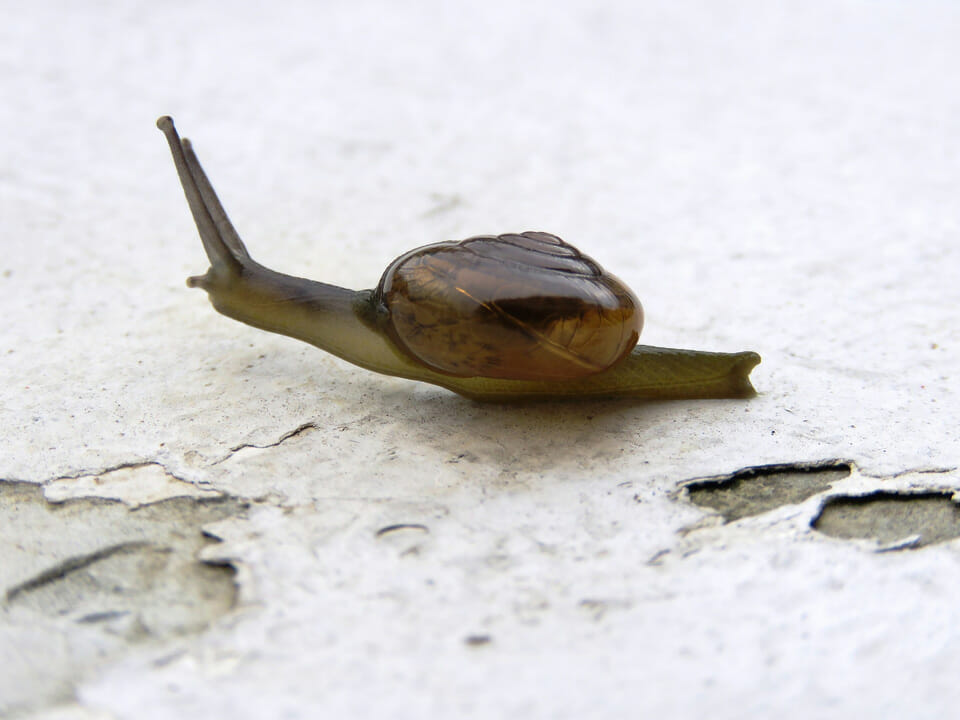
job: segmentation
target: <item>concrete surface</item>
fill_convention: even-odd
[[[58,719],[413,717],[949,718],[959,703],[960,641],[957,436],[960,179],[960,6],[951,2],[744,2],[392,3],[119,3],[41,3],[6,7],[0,30],[0,228],[1,368],[0,403],[0,716]],[[364,373],[309,347],[225,320],[182,281],[207,267],[155,118],[167,112],[193,142],[254,258],[276,269],[353,287],[372,287],[392,257],[423,242],[529,229],[555,231],[633,286],[646,307],[645,343],[762,353],[755,400],[482,407],[435,388]]]

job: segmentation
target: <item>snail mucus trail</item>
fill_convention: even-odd
[[[391,263],[376,289],[356,291],[275,272],[253,261],[230,221],[187,139],[181,140],[170,117],[164,116],[157,121],[169,144],[178,175],[211,266],[204,275],[188,278],[187,286],[204,288],[217,312],[255,327],[300,339],[359,366],[380,373],[434,384],[479,401],[628,397],[652,399],[749,397],[755,394],[748,375],[761,359],[755,352],[719,353],[635,345],[642,323],[642,310],[636,298],[620,281],[571,246],[544,232],[472,238],[460,243],[438,243],[411,251]]]

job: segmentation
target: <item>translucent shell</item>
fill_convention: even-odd
[[[374,295],[389,335],[402,351],[436,371],[454,376],[530,380],[559,380],[580,378],[607,370],[626,356],[636,344],[643,324],[642,307],[634,294],[615,277],[604,271],[597,263],[554,235],[541,232],[474,237],[457,243],[440,243],[416,249],[396,259],[386,270]]]

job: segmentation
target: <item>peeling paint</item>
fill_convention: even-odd
[[[954,493],[918,490],[911,492],[878,491],[860,496],[843,495],[829,498],[811,525],[817,531],[836,538],[873,540],[879,544],[880,550],[915,549],[960,538],[960,506],[954,499]]]
[[[852,462],[839,460],[827,460],[818,462],[806,462],[747,467],[730,474],[689,481],[683,484],[683,491],[693,504],[714,510],[724,517],[725,522],[732,522],[743,518],[761,514],[785,505],[796,504],[825,491],[851,474]]]
[[[34,708],[68,697],[72,684],[108,659],[123,653],[134,643],[153,642],[200,631],[234,606],[236,592],[233,567],[201,561],[197,556],[214,541],[201,527],[243,512],[245,504],[226,498],[175,498],[131,507],[117,500],[101,498],[64,498],[52,503],[43,496],[45,488],[29,483],[0,482],[0,587],[4,599],[0,606],[0,639],[16,634],[45,660],[35,665],[24,655],[15,663],[9,657],[1,664],[7,670],[0,678],[0,714]],[[112,471],[142,477],[141,465]],[[0,659],[15,648],[4,648],[0,641]]]
[[[212,489],[199,486],[179,477],[158,462],[143,462],[118,465],[93,473],[76,474],[53,479],[43,484],[45,498],[53,503],[89,497],[119,500],[129,506],[135,507],[177,497],[212,498],[222,497],[222,493]]]

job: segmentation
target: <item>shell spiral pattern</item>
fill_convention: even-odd
[[[485,377],[524,380],[559,380],[580,378],[604,371],[622,360],[636,344],[643,324],[642,307],[634,294],[617,278],[558,237],[541,231],[476,237],[459,242],[439,243],[418,248],[396,259],[383,274],[375,296],[388,333],[401,350],[439,372],[460,377]]]

